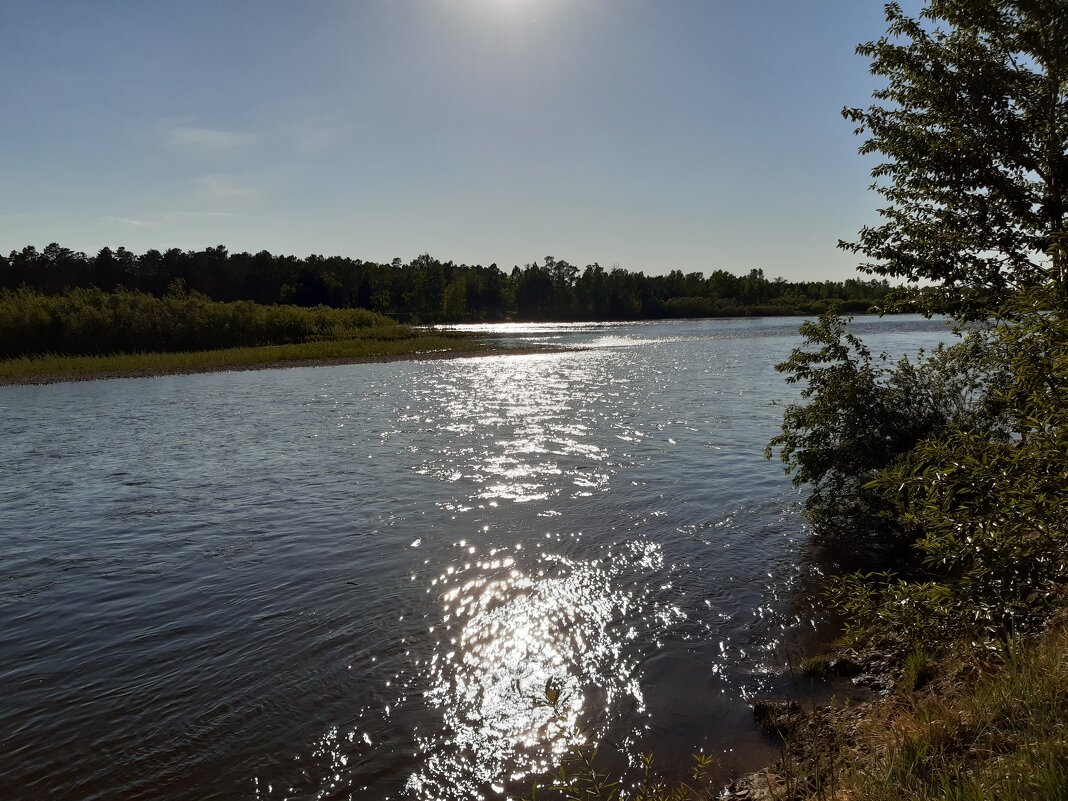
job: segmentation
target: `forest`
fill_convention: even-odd
[[[161,297],[191,292],[221,302],[250,301],[258,304],[367,309],[409,324],[519,320],[621,320],[753,315],[818,314],[836,305],[845,311],[863,312],[886,297],[891,288],[886,280],[802,281],[767,278],[759,268],[739,277],[719,268],[709,273],[672,271],[665,275],[649,275],[616,267],[607,270],[596,262],[581,269],[562,259],[548,257],[505,272],[495,264],[487,266],[443,262],[425,253],[405,264],[399,258],[385,264],[338,256],[309,255],[305,258],[261,252],[230,253],[224,245],[197,250],[148,250],[139,255],[123,247],[103,247],[94,257],[53,243],[39,250],[33,245],[0,257],[0,289],[29,289],[48,295],[62,295],[77,289],[130,290]]]

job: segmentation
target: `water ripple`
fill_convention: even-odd
[[[744,697],[779,682],[782,652],[813,617],[802,599],[819,578],[798,513],[799,496],[761,452],[791,391],[771,369],[796,343],[796,320],[734,320],[504,327],[490,334],[586,347],[566,353],[0,388],[5,458],[0,466],[0,679],[6,698],[0,709],[0,795],[63,799],[400,798],[434,801],[518,795],[577,741],[595,741],[623,768],[654,746],[666,771],[681,771],[695,746],[717,753],[726,772],[752,768],[775,750],[753,725]],[[928,344],[944,335],[924,320],[864,321],[889,349]]]

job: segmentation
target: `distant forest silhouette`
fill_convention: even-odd
[[[757,268],[740,277],[723,270],[649,276],[617,267],[606,269],[595,263],[580,269],[566,261],[551,257],[504,272],[495,263],[488,266],[445,263],[425,253],[405,264],[399,258],[385,264],[344,257],[274,255],[266,251],[231,253],[223,245],[196,251],[150,249],[140,255],[124,248],[103,248],[94,257],[52,243],[39,252],[33,245],[0,257],[0,289],[30,288],[52,296],[91,286],[106,291],[135,290],[161,297],[192,292],[219,301],[247,300],[260,304],[369,309],[408,323],[429,323],[516,320],[615,320],[754,315],[815,314],[839,303],[843,310],[862,312],[885,297],[891,288],[885,280],[808,281],[796,282],[768,278]]]

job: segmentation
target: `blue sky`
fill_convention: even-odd
[[[511,266],[553,255],[581,266],[594,261],[652,272],[762,269],[794,280],[853,276],[855,259],[834,246],[874,219],[877,199],[841,106],[866,104],[874,83],[854,46],[883,32],[882,2],[874,0],[423,0],[92,0],[6,0],[0,8],[0,176],[0,251],[55,242],[92,253],[105,244],[135,249],[224,245],[233,250],[334,254],[384,261],[427,253],[453,261]]]

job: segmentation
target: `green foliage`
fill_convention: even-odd
[[[884,542],[906,532],[892,525],[886,500],[868,486],[872,479],[926,438],[949,429],[993,429],[996,423],[987,400],[986,386],[992,377],[982,369],[986,344],[979,332],[954,347],[941,347],[929,355],[891,362],[885,354],[876,357],[848,328],[848,321],[833,311],[800,326],[805,342],[775,369],[787,374],[788,383],[801,383],[803,403],[790,405],[785,411],[782,432],[767,445],[766,454],[770,459],[776,449],[796,485],[812,485],[805,506],[820,535],[827,539],[879,535]]]
[[[411,331],[380,315],[361,309],[300,308],[292,306],[265,306],[245,301],[219,304],[174,284],[163,299],[137,291],[104,292],[97,289],[78,289],[64,295],[47,295],[28,289],[0,290],[0,359],[47,354],[96,355],[119,353],[174,352],[370,337],[381,339],[405,338]]]
[[[917,642],[933,648],[956,638],[995,640],[1039,625],[1063,602],[1068,589],[1068,365],[1068,307],[1057,285],[1021,293],[1002,309],[1001,322],[982,334],[983,344],[968,357],[966,375],[982,370],[982,380],[947,384],[974,394],[946,415],[946,375],[927,371],[922,385],[905,384],[913,398],[890,395],[907,410],[904,418],[871,401],[870,378],[854,367],[843,372],[846,383],[861,383],[867,394],[850,394],[837,383],[825,380],[810,386],[813,403],[786,418],[784,426],[808,426],[800,430],[788,429],[778,438],[794,448],[785,455],[798,464],[804,480],[824,480],[834,493],[814,494],[817,520],[828,497],[839,507],[850,503],[877,510],[888,535],[911,546],[912,558],[904,562],[904,571],[844,576],[831,583],[831,600],[846,613],[847,642]],[[923,438],[898,440],[898,446],[879,452],[855,446],[849,438],[857,426],[873,426],[869,434],[885,442],[894,441],[878,427],[906,426],[909,415],[920,419],[923,404],[939,409]],[[851,483],[835,474],[844,463],[864,475]],[[845,449],[859,450],[866,461],[840,454]],[[860,494],[861,501],[849,499],[850,492]],[[920,391],[934,382],[935,391]]]
[[[931,682],[938,675],[938,667],[937,662],[933,655],[921,646],[915,646],[907,655],[902,665],[902,673],[897,686],[908,693],[920,690]]]
[[[871,73],[886,80],[869,109],[845,108],[843,116],[857,124],[856,133],[867,136],[859,152],[885,157],[872,171],[874,187],[886,200],[882,225],[863,228],[856,242],[839,245],[870,260],[860,266],[867,272],[935,283],[918,293],[904,293],[904,299],[919,302],[921,307],[981,319],[1018,289],[1066,279],[1063,253],[1054,249],[1068,231],[1068,91],[1068,4],[1063,0],[928,0],[916,18],[907,16],[896,1],[886,5],[888,35],[857,47],[857,52],[871,60]]]
[[[898,573],[857,574],[832,581],[831,600],[846,613],[846,639],[850,642],[920,642],[932,647],[959,637],[994,639],[1036,626],[1063,601],[1068,585],[1068,393],[1068,305],[1058,284],[1018,293],[999,312],[999,323],[973,331],[962,343],[894,364],[873,356],[834,313],[802,327],[807,341],[780,368],[790,380],[804,382],[803,403],[787,408],[781,433],[768,447],[769,456],[776,446],[796,483],[813,485],[806,507],[820,534],[893,547]]]
[[[844,630],[841,643],[848,646],[889,645],[920,641],[935,647],[960,634],[958,617],[954,608],[952,589],[946,584],[931,580],[924,581],[900,579],[891,570],[878,573],[855,573],[833,578],[827,589],[828,598],[833,606],[845,613]]]
[[[869,486],[892,504],[901,528],[919,533],[914,543],[928,574],[942,583],[942,591],[932,595],[929,584],[914,584],[905,579],[887,582],[878,603],[852,610],[857,624],[871,629],[910,628],[905,616],[926,619],[926,626],[914,630],[912,637],[963,636],[1003,637],[1041,622],[1063,602],[1068,583],[1068,387],[1068,319],[1059,288],[1020,294],[1006,310],[1005,321],[996,329],[997,354],[1008,363],[1013,380],[996,390],[1004,425],[1013,435],[1009,441],[979,431],[951,430],[926,440],[874,478]]]
[[[863,229],[857,242],[842,246],[869,258],[862,270],[931,284],[897,294],[926,311],[948,311],[960,322],[981,321],[961,343],[891,365],[873,356],[833,313],[801,328],[807,341],[779,369],[804,386],[802,403],[787,408],[782,433],[772,441],[796,483],[812,485],[806,508],[820,533],[858,539],[874,531],[880,544],[897,546],[892,572],[847,576],[832,586],[832,599],[847,612],[848,639],[919,642],[932,647],[956,637],[995,639],[1040,623],[1062,599],[1068,579],[1068,335],[1065,259],[1068,170],[1068,5],[1062,0],[928,0],[916,18],[907,17],[897,3],[887,4],[888,34],[857,49],[887,83],[874,93],[876,105],[844,112],[867,137],[860,152],[886,158],[873,170],[875,189],[887,199],[881,226]]]
[[[861,672],[862,668],[856,661],[843,654],[832,651],[823,653],[818,653],[806,656],[797,664],[797,671],[800,675],[814,678],[825,677],[833,675],[844,676],[854,676]]]
[[[901,683],[884,719],[870,710],[853,730],[855,764],[841,763],[841,799],[1022,799],[1068,797],[1064,722],[1068,714],[1068,639],[1062,626],[1049,630],[1037,648],[1022,648],[1018,636],[1044,625],[1068,597],[1068,296],[1065,277],[1068,203],[1068,4],[1063,0],[928,0],[915,20],[888,3],[889,35],[859,48],[886,83],[871,108],[845,110],[868,137],[860,151],[887,158],[873,170],[875,188],[887,201],[881,226],[862,229],[858,242],[841,245],[870,259],[861,269],[930,285],[896,293],[900,301],[980,324],[960,344],[893,365],[874,358],[833,314],[803,328],[807,343],[779,368],[804,385],[803,401],[787,410],[782,434],[772,441],[797,483],[813,485],[807,509],[819,527],[857,538],[875,528],[881,542],[909,547],[893,552],[892,570],[843,576],[831,583],[831,601],[846,613],[846,642],[883,645],[903,654]],[[960,666],[931,656],[949,648],[966,659],[989,658],[1004,643],[1004,667],[991,679],[968,676],[955,687],[949,674]]]
[[[33,245],[0,257],[0,289],[34,288],[46,294],[62,294],[77,288],[99,288],[109,292],[124,288],[164,297],[198,293],[217,301],[247,300],[262,304],[284,304],[304,307],[367,308],[415,323],[497,320],[513,316],[523,319],[591,320],[819,313],[835,302],[863,312],[890,292],[886,281],[804,281],[769,280],[760,269],[739,277],[718,269],[710,274],[676,272],[650,276],[616,267],[607,271],[594,262],[581,270],[567,261],[549,256],[506,274],[493,263],[489,267],[443,262],[424,253],[405,265],[399,258],[385,265],[355,259],[312,255],[304,259],[261,252],[231,254],[222,245],[200,251],[150,250],[139,256],[123,248],[104,248],[94,258],[53,243],[39,252]]]

